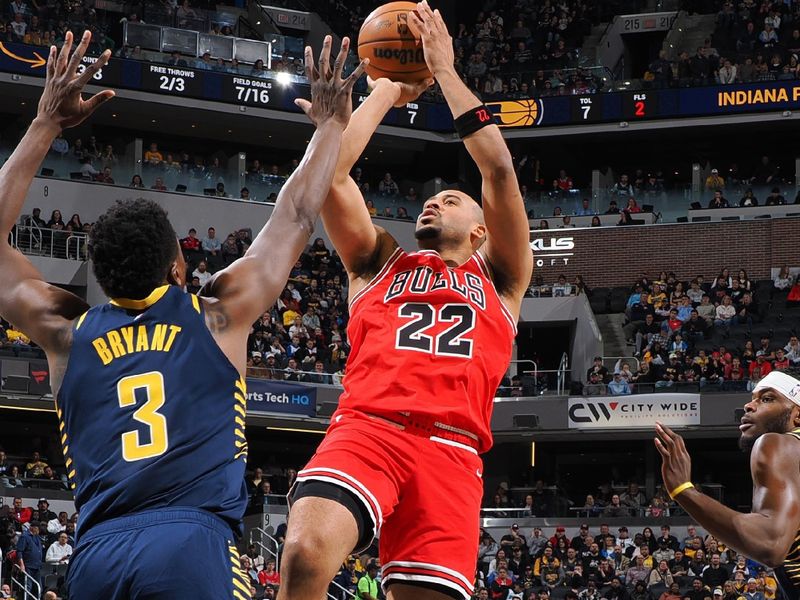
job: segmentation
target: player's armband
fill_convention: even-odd
[[[454,124],[459,137],[463,139],[485,127],[496,124],[494,116],[490,109],[483,104],[468,111],[455,119]]]

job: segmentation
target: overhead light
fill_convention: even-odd
[[[192,128],[196,128],[196,124],[192,124],[191,127]]]
[[[298,428],[283,427],[271,426],[266,427],[267,430],[278,431],[292,432],[301,433],[309,433],[323,435],[327,432],[323,430],[306,429]]]
[[[261,21],[257,21],[256,24],[257,25],[261,25]]]
[[[290,85],[292,80],[290,74],[286,72],[279,72],[276,76],[277,83],[283,87]]]
[[[152,123],[156,123],[156,119],[152,119],[151,121]]]
[[[536,445],[535,441],[531,441],[531,467],[535,467],[536,449]]]
[[[23,100],[22,102],[21,100],[20,105],[25,106],[26,104]]]

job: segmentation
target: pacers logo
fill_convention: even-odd
[[[531,99],[520,99],[486,103],[493,112],[500,127],[528,127],[538,125],[542,122],[544,107],[541,100]]]

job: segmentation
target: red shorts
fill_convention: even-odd
[[[393,582],[403,583],[414,582],[445,587],[450,594],[469,599],[473,592],[479,536],[480,505],[483,493],[482,476],[482,460],[471,446],[438,436],[423,436],[407,432],[381,419],[352,411],[339,411],[315,455],[297,477],[298,482],[313,480],[335,484],[351,492],[363,503],[372,520],[374,535],[380,538],[379,551],[382,568],[381,583],[384,589]]]

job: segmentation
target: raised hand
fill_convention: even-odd
[[[423,44],[425,59],[428,67],[434,77],[438,77],[442,72],[454,70],[454,51],[452,38],[448,32],[447,27],[439,10],[432,10],[427,2],[424,0],[417,5],[417,10],[408,12],[408,22],[411,29],[419,33]]]
[[[662,475],[666,491],[669,492],[684,483],[691,481],[691,459],[681,436],[672,431],[669,427],[658,423],[656,427],[657,436],[653,441],[662,458]]]
[[[317,127],[329,120],[334,120],[344,126],[349,122],[352,111],[352,93],[355,83],[364,72],[364,68],[368,63],[368,58],[361,62],[358,66],[345,80],[342,76],[350,45],[350,38],[344,37],[332,71],[330,65],[332,37],[326,35],[320,55],[318,67],[314,64],[313,51],[308,45],[305,50],[305,74],[311,83],[311,101],[300,99],[295,100],[296,105],[301,108]]]
[[[77,72],[91,40],[91,33],[86,31],[77,47],[70,57],[73,41],[73,32],[67,32],[64,44],[59,53],[55,46],[51,46],[47,64],[45,88],[39,103],[37,119],[43,120],[61,129],[73,127],[81,123],[101,105],[113,97],[115,93],[111,90],[105,90],[96,94],[87,100],[83,100],[82,95],[83,88],[108,61],[111,54],[108,49],[91,65],[87,66],[81,74]]]

